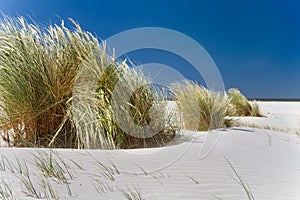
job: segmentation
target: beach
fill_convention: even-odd
[[[264,117],[260,118],[252,117],[239,117],[235,119],[243,126],[213,130],[209,132],[198,132],[183,130],[174,138],[177,142],[166,147],[142,149],[120,150],[35,149],[31,148],[0,148],[1,160],[0,165],[1,175],[0,179],[7,184],[16,199],[35,199],[34,195],[27,190],[24,183],[30,179],[40,197],[52,197],[56,195],[61,199],[129,199],[128,197],[135,199],[222,199],[227,200],[254,199],[263,200],[270,199],[295,200],[300,198],[300,192],[298,188],[300,184],[300,137],[296,134],[300,129],[300,102],[258,102],[259,106]],[[38,160],[45,161],[52,160],[54,167],[57,160],[57,168],[64,173],[64,178],[41,178],[41,169],[38,164]],[[201,148],[205,143],[207,134],[218,135],[216,143],[205,156],[201,156]],[[26,168],[28,168],[28,176],[26,176]],[[2,190],[6,188],[2,183]]]

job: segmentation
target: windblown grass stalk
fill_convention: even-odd
[[[13,194],[11,186],[6,182],[7,181],[2,180],[0,182],[0,199],[5,200],[13,200],[15,199]]]
[[[109,192],[113,192],[114,191],[114,187],[110,185],[108,184],[110,183],[105,182],[104,183],[102,179],[101,181],[101,177],[99,177],[95,176],[97,177],[92,177],[92,183],[94,187],[97,192],[97,193],[102,194],[103,194],[109,191]]]
[[[228,113],[226,113],[230,116],[255,116],[260,117],[262,116],[259,109],[258,105],[254,102],[252,103],[247,100],[241,93],[238,89],[233,89],[233,88],[228,90],[228,95],[230,100],[229,105]]]
[[[128,188],[127,187],[127,191],[123,190],[120,190],[121,194],[128,200],[145,200],[145,199],[142,194],[139,188],[135,186],[134,186],[133,190]]]
[[[115,181],[115,175],[119,175],[120,173],[117,168],[107,165],[106,164],[101,162],[97,160],[96,162],[97,164],[98,169],[99,167],[99,174],[104,175],[102,176],[112,181]],[[97,176],[96,174],[95,176]]]
[[[251,190],[251,189],[248,184],[244,181],[238,173],[237,171],[232,164],[224,154],[223,156],[224,158],[229,165],[233,171],[236,177],[237,177],[237,181],[243,188],[246,193],[249,200],[255,200],[253,193]]]
[[[207,89],[191,81],[186,80],[184,83],[176,83],[172,85],[172,89],[175,97],[175,100],[182,116],[183,128],[191,130],[206,131],[206,130],[220,128],[225,126],[225,118],[227,110],[228,99],[226,94],[221,94]]]

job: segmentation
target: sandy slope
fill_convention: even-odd
[[[290,200],[300,200],[300,192],[299,188],[300,182],[300,140],[298,135],[273,131],[250,128],[233,128],[209,132],[210,136],[221,134],[216,145],[207,157],[200,159],[199,154],[208,132],[200,132],[182,131],[178,139],[182,139],[183,143],[163,148],[150,149],[105,151],[101,150],[55,150],[69,167],[71,178],[67,175],[72,197],[69,195],[66,184],[62,184],[51,181],[61,199],[127,199],[122,195],[122,191],[128,192],[130,190],[135,193],[135,187],[145,199],[222,199],[235,200],[247,199],[246,192],[241,185],[225,157],[229,160],[241,178],[250,188],[256,200],[274,199]],[[11,163],[18,166],[16,158],[27,160],[33,182],[39,183],[36,167],[29,162],[34,160],[33,154],[40,152],[49,153],[49,150],[1,148],[0,153],[6,156]],[[24,192],[24,187],[17,177],[19,172],[13,173],[7,165],[4,171],[1,166],[3,163],[0,159],[0,178],[9,183],[17,199],[30,199]],[[290,104],[263,103],[262,108],[263,113],[267,113],[269,118],[273,116],[279,118],[284,115],[294,118],[299,117],[295,107],[291,106],[290,112],[286,112]],[[37,190],[43,191],[37,186]],[[83,168],[78,167],[75,162]]]

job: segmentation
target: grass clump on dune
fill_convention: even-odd
[[[63,25],[59,26],[50,26],[46,29],[26,22],[25,18],[12,19],[5,16],[0,23],[0,87],[1,129],[7,132],[5,137],[7,141],[19,146],[47,146],[56,133],[58,135],[52,145],[62,147],[75,147],[77,142],[73,125],[68,117],[69,107],[69,102],[72,96],[72,89],[79,69],[82,63],[87,57],[92,49],[97,43],[94,37],[87,33],[82,31],[79,26],[75,24],[77,28],[72,32]],[[8,130],[13,130],[13,134],[7,134]]]
[[[139,74],[128,67],[125,61],[118,62],[112,57],[107,55],[105,43],[100,45],[97,39],[89,33],[81,30],[80,26],[71,20],[76,27],[72,31],[65,27],[63,21],[61,25],[52,25],[46,28],[26,22],[22,17],[14,19],[4,16],[0,24],[0,128],[3,132],[2,137],[9,143],[15,146],[53,147],[78,148],[113,148],[118,147],[125,148],[161,145],[169,141],[175,133],[175,129],[169,125],[169,121],[163,113],[166,105],[156,102],[152,95],[156,92],[148,86],[146,80]],[[135,137],[126,132],[115,122],[116,115],[120,110],[125,110],[131,113],[125,120],[132,120],[137,125],[141,127],[151,124],[152,128],[156,126],[162,127],[158,133],[150,137]],[[112,108],[112,95],[117,84],[132,93],[131,97],[123,99],[123,104],[116,109]],[[150,114],[156,116],[155,120],[149,118]],[[140,85],[137,87],[136,83],[143,83],[144,86]],[[162,107],[158,110],[157,104]],[[159,121],[160,123],[150,123]]]
[[[219,128],[226,126],[226,120],[225,118],[227,110],[228,99],[225,93],[223,94],[209,90],[204,87],[197,84],[191,81],[186,80],[184,83],[177,83],[173,84],[171,88],[174,93],[175,100],[177,104],[182,117],[183,124],[183,128],[191,130],[205,131],[207,130]]]
[[[76,115],[75,122],[80,141],[83,148],[97,148],[105,146],[107,148],[140,148],[162,146],[172,140],[177,131],[176,124],[172,123],[169,115],[166,115],[167,105],[165,101],[158,101],[154,98],[159,92],[149,85],[149,81],[145,78],[143,74],[134,68],[129,67],[126,60],[122,61],[117,60],[113,57],[106,54],[105,42],[101,50],[100,48],[96,49],[83,65],[83,71],[80,72],[79,78],[75,86],[76,94],[73,95],[74,99],[80,99],[73,108],[73,116]]]
[[[120,148],[133,148],[162,146],[172,140],[176,133],[177,129],[176,125],[170,121],[171,116],[166,114],[167,110],[167,102],[156,100],[155,97],[158,96],[159,91],[152,87],[146,79],[143,74],[136,70],[128,67],[128,66],[124,61],[123,65],[116,66],[111,64],[104,73],[108,74],[104,77],[113,77],[105,80],[102,75],[99,80],[98,91],[98,99],[97,103],[99,111],[99,118],[102,129],[106,134],[110,136],[116,146]]]
[[[260,117],[262,116],[259,109],[258,105],[254,102],[249,102],[246,98],[246,97],[242,95],[240,91],[237,89],[230,89],[228,90],[229,102],[229,109],[228,115],[231,116],[251,116]]]

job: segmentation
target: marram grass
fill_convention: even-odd
[[[182,83],[176,83],[171,86],[172,90],[174,94],[176,102],[180,111],[183,123],[183,128],[191,130],[204,131],[212,129],[220,128],[225,127],[227,123],[225,118],[227,110],[228,100],[226,94],[216,92],[209,90],[204,87],[197,84],[191,81],[186,80]]]
[[[152,87],[142,73],[135,69],[129,67],[125,61],[120,62],[112,57],[107,56],[105,50],[93,53],[84,65],[84,69],[80,76],[75,86],[77,93],[72,97],[81,99],[76,104],[75,109],[73,109],[73,116],[76,115],[74,124],[77,124],[77,132],[79,132],[79,139],[83,148],[97,148],[105,146],[107,148],[135,148],[161,146],[166,144],[173,139],[177,131],[177,125],[170,120],[171,116],[165,114],[167,110],[167,104],[163,101],[157,101],[154,97],[159,92]],[[146,131],[140,131],[137,135],[134,131],[136,127]],[[87,89],[85,85],[90,85],[91,89]],[[90,76],[84,77],[88,74],[93,74],[93,77]]]
[[[142,73],[135,69],[129,68],[127,64],[117,66],[111,65],[105,72],[108,77],[115,77],[106,80],[102,78],[99,79],[98,92],[98,99],[97,103],[99,112],[99,118],[102,129],[106,135],[110,135],[116,146],[120,148],[130,148],[147,147],[162,146],[172,140],[177,131],[177,126],[171,119],[171,115],[166,114],[167,110],[167,103],[164,101],[156,100],[154,96],[158,96],[159,91],[152,87]]]
[[[184,129],[193,130],[203,131],[225,127],[229,127],[233,125],[233,120],[232,122],[231,116],[253,116],[258,117],[262,116],[259,109],[258,105],[254,102],[250,102],[241,94],[239,90],[235,89],[230,89],[227,95],[224,91],[224,94],[210,90],[191,81],[187,80],[182,83],[176,83],[171,86],[172,90],[174,94],[175,100],[179,109],[181,115],[182,121],[182,126]]]
[[[73,85],[76,79],[76,75],[82,63],[87,57],[93,48],[98,45],[97,40],[88,33],[82,31],[76,23],[76,29],[72,32],[63,25],[59,26],[50,26],[46,29],[26,22],[24,18],[12,19],[5,16],[0,23],[0,87],[1,129],[7,131],[13,129],[13,136],[7,134],[5,139],[17,146],[38,146],[43,147],[48,146],[50,142],[56,133],[58,134],[53,145],[63,147],[75,147],[77,142],[74,129],[68,115],[72,93]]]
[[[246,97],[242,95],[240,91],[237,89],[236,89],[233,88],[228,90],[228,95],[230,100],[229,103],[229,111],[227,114],[231,116],[251,116],[260,117],[262,116],[259,109],[258,105],[254,102],[249,102],[246,98]]]
[[[71,20],[75,27],[72,31],[64,26],[63,20],[60,25],[52,25],[46,28],[26,22],[22,17],[15,19],[4,16],[0,24],[0,128],[2,132],[2,137],[10,144],[17,146],[80,148],[132,148],[162,146],[172,140],[178,129],[178,125],[174,119],[173,113],[168,111],[167,101],[155,98],[164,96],[156,87],[152,86],[142,73],[135,69],[128,66],[126,60],[120,61],[107,54],[105,42],[100,43],[93,35],[82,30],[78,24]],[[257,104],[251,103],[236,89],[229,90],[228,95],[209,90],[190,81],[186,81],[182,83],[174,83],[171,88],[182,118],[183,128],[193,130],[206,130],[220,128],[230,124],[226,115],[233,116],[261,116]]]
[[[153,99],[156,91],[148,85],[146,79],[136,71],[128,67],[125,61],[118,62],[106,52],[105,42],[100,45],[97,39],[89,33],[81,30],[80,26],[73,21],[76,28],[72,31],[64,26],[63,20],[61,25],[52,25],[46,28],[26,22],[22,17],[15,19],[4,16],[0,24],[0,128],[3,132],[2,136],[8,143],[17,146],[54,147],[77,148],[123,148],[159,146],[163,145],[172,139],[176,131],[176,127],[171,124],[168,116],[164,115],[167,105]],[[130,115],[121,120],[132,120],[138,126],[143,127],[149,125],[162,127],[158,133],[150,137],[136,137],[123,130],[115,120],[117,113],[122,110],[129,111]],[[132,91],[132,97],[123,99],[122,105],[117,105],[117,109],[112,109],[112,97],[117,83],[124,90]],[[137,83],[143,83],[142,87]],[[123,96],[121,91],[119,97]]]

